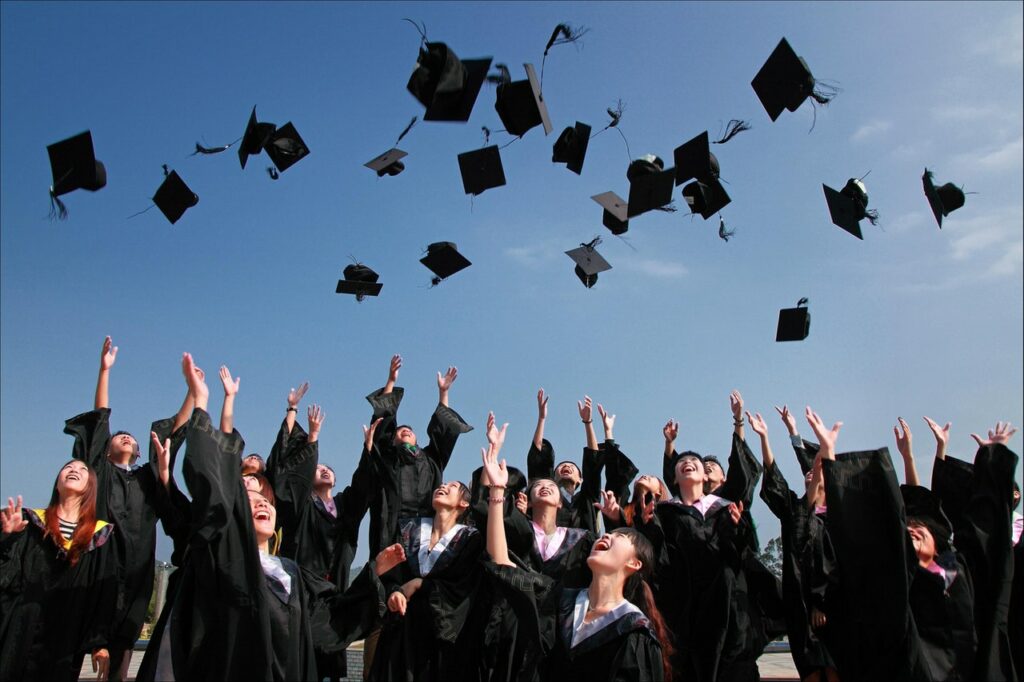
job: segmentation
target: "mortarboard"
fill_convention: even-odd
[[[379,275],[368,267],[362,264],[350,264],[344,268],[343,273],[344,279],[337,282],[336,293],[352,294],[356,296],[357,301],[362,301],[366,295],[375,296],[379,295],[383,285],[378,283]]]
[[[57,197],[78,189],[83,189],[94,192],[106,186],[107,177],[104,164],[96,159],[90,130],[47,146],[47,151],[50,163],[53,181],[50,188],[51,206],[62,219],[68,215],[66,209]]]
[[[623,234],[628,230],[628,209],[627,202],[613,192],[607,192],[590,197],[604,208],[603,215],[602,224],[610,230],[616,236]]]
[[[815,91],[815,80],[805,61],[795,53],[786,39],[782,38],[767,60],[755,76],[751,83],[755,92],[773,122],[777,119],[785,108],[794,113],[807,97],[812,97],[821,104],[827,103],[830,99],[828,95]]]
[[[272,133],[263,147],[279,172],[283,172],[310,153],[308,148],[290,121]]]
[[[691,178],[705,182],[718,179],[720,171],[718,160],[710,150],[709,137],[706,131],[674,149],[675,175],[675,183],[677,187]]]
[[[245,168],[248,156],[259,154],[276,130],[276,125],[271,123],[262,123],[257,120],[256,113],[256,107],[254,106],[238,149],[238,153],[241,167]]]
[[[809,335],[810,316],[808,308],[804,307],[809,301],[805,298],[801,298],[796,307],[780,310],[778,322],[776,342],[804,340]]]
[[[568,170],[580,175],[582,170],[591,134],[591,126],[577,121],[574,127],[566,127],[553,145],[552,159],[553,163],[565,163]]]
[[[461,61],[446,44],[437,42],[427,42],[420,48],[418,61],[406,88],[426,109],[423,120],[468,122],[480,89],[490,67],[491,57]]]
[[[504,186],[506,182],[499,150],[495,144],[483,148],[459,154],[458,161],[465,191],[466,194],[478,195],[489,189]]]
[[[458,252],[454,242],[438,242],[428,245],[427,254],[419,261],[436,275],[432,283],[437,284],[442,280],[470,266],[471,262]]]
[[[408,155],[407,152],[397,148],[393,148],[364,164],[364,166],[375,171],[379,177],[386,175],[393,176],[398,175],[406,168],[400,160]]]
[[[170,171],[156,192],[152,199],[154,203],[161,211],[171,224],[175,224],[188,209],[198,204],[199,198],[185,183],[175,171]]]
[[[534,68],[531,64],[523,64],[527,74],[527,80],[502,82],[497,88],[495,108],[507,132],[512,135],[521,136],[537,125],[542,125],[547,136],[553,129]]]
[[[832,222],[859,239],[863,239],[860,227],[859,221],[866,218],[873,224],[877,224],[878,216],[877,211],[867,210],[868,196],[865,185],[859,179],[851,178],[839,193],[826,185],[822,185]]]
[[[699,214],[706,220],[730,203],[731,199],[718,179],[707,182],[694,181],[684,187],[682,194],[692,213]]]
[[[597,281],[599,273],[610,270],[612,266],[598,253],[595,247],[601,242],[599,237],[590,242],[565,252],[576,264],[575,273],[582,283],[588,288],[592,288]]]
[[[661,158],[654,155],[647,155],[631,162],[627,169],[627,178],[630,182],[629,199],[627,203],[627,216],[631,218],[667,205],[672,202],[672,192],[674,188],[675,169],[664,170],[664,163]]]
[[[948,183],[936,188],[933,181],[933,174],[926,168],[922,177],[922,184],[931,209],[940,229],[942,225],[943,218],[965,204],[965,195],[963,191],[952,183]]]

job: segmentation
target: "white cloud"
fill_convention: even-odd
[[[912,211],[904,214],[899,215],[891,221],[887,220],[885,224],[886,229],[895,232],[907,231],[926,223],[927,219],[931,218],[931,215],[921,211]]]
[[[977,124],[981,122],[1012,117],[1015,112],[1009,112],[995,105],[979,105],[952,103],[935,107],[931,112],[933,117],[940,122],[959,123],[968,122]]]
[[[509,247],[504,250],[504,254],[509,258],[517,262],[521,265],[532,268],[538,267],[542,264],[550,261],[556,255],[560,253],[559,249],[552,245],[530,245],[532,246]]]
[[[951,235],[950,239],[951,257],[958,261],[972,260],[976,263],[987,262],[991,265],[984,270],[991,275],[1004,275],[1013,274],[1019,270],[1021,260],[1022,224],[1024,217],[1020,206],[987,212],[975,217],[948,223],[944,229],[950,231]]]
[[[1024,63],[1024,17],[1018,15],[1007,21],[1001,21],[995,29],[987,32],[979,39],[972,42],[973,53],[988,58],[998,66],[1019,67]]]
[[[664,261],[653,259],[626,260],[620,265],[614,266],[618,269],[634,272],[661,279],[677,279],[685,276],[688,272],[687,268],[679,263],[671,261]]]
[[[851,137],[851,141],[856,142],[862,141],[870,137],[878,135],[891,129],[892,125],[890,121],[876,119],[862,125],[855,131]]]

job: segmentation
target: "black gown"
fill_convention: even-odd
[[[404,394],[404,388],[395,387],[392,393],[384,394],[381,388],[366,397],[373,408],[372,420],[383,419],[374,433],[374,447],[376,451],[371,458],[367,490],[370,515],[369,544],[370,556],[375,556],[385,547],[398,541],[398,530],[401,519],[433,516],[432,493],[443,483],[442,476],[460,435],[474,429],[451,408],[438,404],[427,427],[428,446],[409,449],[393,443],[398,424],[397,413]]]
[[[30,523],[23,532],[0,535],[0,680],[6,682],[44,680],[77,680],[84,653],[108,646],[118,595],[115,560],[111,538],[115,529],[104,521],[98,521],[91,545],[72,567],[64,553],[45,533],[45,510],[26,510],[22,513]]]
[[[827,528],[840,568],[842,578],[838,627],[831,640],[837,644],[832,650],[842,682],[889,680],[925,680],[929,677],[915,624],[910,612],[910,583],[917,561],[906,527],[903,502],[887,447],[874,451],[843,453],[822,462],[828,507]],[[829,618],[838,609],[830,609]]]
[[[838,570],[823,516],[808,508],[806,495],[798,497],[790,488],[775,462],[766,470],[760,496],[780,522],[783,551],[782,563],[783,573],[782,577],[786,625],[792,657],[801,678],[821,669],[837,667],[828,649],[828,633],[838,628],[839,614],[830,606],[837,600]],[[826,614],[828,624],[819,632],[811,627],[809,618],[813,607]]]
[[[453,680],[470,676],[477,667],[479,631],[466,624],[478,622],[483,605],[477,597],[481,574],[482,535],[469,525],[456,530],[431,567],[421,564],[421,523],[431,523],[430,517],[403,520],[400,532],[400,541],[405,549],[407,560],[381,577],[389,596],[412,578],[422,578],[422,585],[408,601],[405,616],[390,612],[386,615],[374,657],[369,679],[382,681]]]
[[[934,460],[932,490],[941,499],[943,508],[952,522],[956,546],[964,556],[974,585],[974,617],[978,643],[972,680],[1013,680],[1022,674],[1014,669],[1013,654],[1021,645],[1011,646],[1009,630],[1010,600],[1014,575],[1012,535],[1012,482],[1018,459],[1016,454],[1002,445],[995,444],[979,448],[973,465],[951,457]]]
[[[600,450],[592,450],[584,447],[581,471],[582,482],[570,501],[566,499],[568,493],[559,487],[559,491],[562,496],[562,506],[556,513],[556,526],[575,528],[596,532],[597,519],[594,504],[600,501],[601,491],[601,473],[603,465],[603,456]],[[527,457],[527,475],[530,483],[538,479],[554,480],[554,470],[555,466],[554,451],[549,441],[543,439],[542,448],[538,450],[532,442]]]
[[[315,654],[337,652],[365,633],[384,609],[384,589],[369,564],[343,595],[332,585],[283,558],[282,567],[292,577],[290,594],[286,595],[265,575],[258,550],[248,494],[239,474],[239,458],[245,445],[238,433],[224,434],[214,428],[206,411],[196,409],[189,420],[183,471],[192,496],[191,527],[177,591],[165,608],[168,616],[161,638],[151,640],[137,680],[239,679],[272,681],[317,680]]]
[[[96,471],[98,480],[97,501],[97,517],[110,520],[115,526],[112,549],[117,562],[120,595],[111,633],[111,661],[115,666],[119,660],[119,653],[133,648],[146,617],[154,582],[157,521],[168,510],[169,494],[160,483],[154,458],[147,464],[126,470],[110,462],[107,456],[111,438],[109,421],[111,410],[99,409],[81,414],[66,421],[64,432],[74,437],[73,457],[86,463]]]
[[[594,533],[588,530],[573,527],[565,528],[565,537],[553,555],[545,560],[541,555],[536,545],[535,534],[531,520],[516,509],[506,517],[505,527],[508,548],[517,564],[525,568],[547,576],[566,587],[577,588],[589,585],[591,578],[591,573],[587,563],[595,538]]]
[[[485,566],[492,586],[508,597],[522,625],[521,630],[520,654],[526,670],[537,670],[536,679],[555,681],[616,682],[661,682],[664,678],[661,646],[647,618],[632,611],[572,647],[573,612],[577,596],[581,590],[564,588],[548,577],[516,567],[500,566],[488,562]]]

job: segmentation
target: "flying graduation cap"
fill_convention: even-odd
[[[425,107],[424,120],[464,122],[468,121],[481,87],[490,68],[492,57],[468,60],[462,60],[444,43],[427,41],[424,29],[414,23],[421,36],[421,45],[416,66],[407,84],[407,90]]]
[[[51,203],[51,217],[67,218],[67,209],[57,197],[78,189],[83,189],[93,192],[103,188],[106,184],[107,178],[104,164],[96,159],[90,130],[47,146],[47,151],[49,158],[53,180],[49,191]]]
[[[965,194],[962,189],[951,183],[946,183],[939,187],[935,187],[932,172],[926,168],[922,177],[923,189],[940,230],[944,218],[965,204]]]
[[[708,132],[704,132],[681,145],[674,150],[675,171],[675,185],[677,186],[691,179],[695,181],[683,187],[683,195],[693,214],[699,214],[706,220],[732,201],[719,181],[720,167],[717,157],[710,151],[710,142]],[[727,135],[722,139],[727,141],[735,132]]]
[[[553,145],[552,158],[553,163],[565,163],[568,170],[580,175],[582,170],[591,134],[591,127],[584,123],[577,121],[574,126],[565,128]]]
[[[509,134],[520,137],[537,125],[542,125],[546,136],[551,133],[553,129],[535,70],[532,64],[523,64],[528,78],[517,82],[502,78],[497,88],[495,109]],[[507,74],[507,68],[503,73]]]
[[[601,238],[597,237],[588,243],[582,243],[578,247],[565,252],[576,264],[574,272],[587,289],[592,288],[597,282],[599,273],[609,270],[613,267],[598,253],[595,247],[601,243]]]
[[[465,193],[477,196],[488,189],[504,186],[506,182],[499,149],[495,144],[478,149],[458,154],[458,160]]]
[[[863,240],[859,221],[867,218],[872,225],[876,225],[879,217],[877,211],[867,209],[868,203],[868,196],[866,187],[860,179],[851,178],[839,192],[826,185],[822,185],[832,222],[836,225],[859,239]]]
[[[437,242],[429,245],[425,256],[419,260],[424,265],[436,276],[432,278],[432,285],[435,286],[448,277],[470,266],[471,262],[459,253],[454,242]]]
[[[355,295],[357,301],[362,302],[366,296],[378,296],[383,285],[378,283],[379,275],[367,266],[356,262],[345,267],[343,271],[344,279],[337,282],[336,293]]]
[[[363,165],[376,172],[378,177],[383,177],[384,175],[395,176],[404,171],[405,167],[401,160],[408,155],[407,152],[397,148],[397,144],[404,138],[416,123],[418,118],[414,116],[410,122],[398,137],[394,147],[368,162]]]
[[[276,130],[276,124],[263,122],[259,122],[256,115],[256,108],[254,105],[238,149],[238,154],[241,168],[244,169],[249,156],[258,155],[262,150]]]
[[[199,200],[198,195],[193,192],[175,171],[168,171],[164,165],[165,178],[152,198],[153,203],[158,207],[172,225],[176,223],[188,209],[196,205]]]
[[[632,218],[654,209],[673,210],[675,208],[666,208],[672,201],[672,194],[674,187],[675,169],[664,170],[664,160],[654,155],[647,155],[631,162],[627,169],[627,178],[631,184],[627,206],[627,217]]]
[[[272,133],[265,144],[264,148],[277,170],[282,173],[310,153],[306,145],[292,123],[290,121]]]
[[[613,235],[619,236],[628,231],[628,209],[627,202],[620,197],[614,192],[609,191],[590,197],[603,207],[602,225],[611,231]]]
[[[781,309],[779,315],[776,342],[799,341],[806,339],[809,333],[810,317],[809,310],[805,307],[808,302],[808,298],[801,298],[795,308]]]
[[[821,86],[814,78],[806,62],[794,52],[784,36],[751,82],[754,91],[773,122],[777,120],[784,109],[794,113],[808,97],[820,104],[828,104],[836,94]]]

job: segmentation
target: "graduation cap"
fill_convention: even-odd
[[[937,554],[950,550],[953,536],[953,526],[942,509],[940,497],[925,487],[902,484],[899,489],[903,498],[908,525],[914,520],[924,524],[932,535],[936,545]]]
[[[805,339],[809,333],[810,317],[808,308],[804,307],[808,302],[808,298],[800,298],[796,308],[782,309],[779,316],[776,341],[780,342],[787,341],[800,341]]]
[[[750,83],[772,121],[776,121],[784,109],[795,112],[808,97],[821,104],[827,104],[835,95],[816,89],[816,82],[804,59],[796,54],[786,39],[782,38],[767,60]]]
[[[822,185],[832,222],[859,239],[863,239],[859,221],[866,218],[873,224],[877,224],[878,216],[877,211],[867,209],[868,201],[868,195],[865,186],[861,180],[852,177],[839,192],[826,185]]]
[[[707,182],[719,179],[720,168],[717,158],[710,150],[709,134],[705,131],[699,135],[676,148],[674,152],[675,170],[675,185],[678,186],[691,179]]]
[[[350,294],[355,295],[357,301],[361,301],[367,296],[378,296],[383,285],[378,283],[379,275],[368,267],[359,263],[347,265],[343,271],[344,280],[339,280],[337,284],[336,293]]]
[[[931,209],[941,230],[943,218],[965,204],[965,193],[951,182],[936,188],[934,184],[932,172],[926,168],[922,177],[922,184]]]
[[[568,170],[580,175],[582,170],[591,134],[591,126],[577,121],[574,127],[566,127],[553,145],[552,158],[553,163],[565,163]]]
[[[527,74],[527,80],[502,82],[497,88],[495,108],[507,132],[512,135],[521,136],[537,125],[543,125],[545,135],[550,134],[553,129],[534,68],[531,64],[523,64]]]
[[[256,115],[256,107],[254,106],[238,149],[238,154],[241,167],[245,168],[248,156],[257,155],[261,152],[276,130],[277,125],[272,123],[258,122]]]
[[[590,197],[595,201],[604,209],[603,213],[602,224],[610,230],[614,235],[618,236],[628,231],[628,209],[627,202],[613,192],[606,192]]]
[[[105,187],[107,178],[104,164],[96,159],[90,130],[47,146],[47,151],[50,163],[53,181],[49,191],[51,199],[51,205],[61,219],[66,218],[67,210],[57,197],[78,189],[84,189],[93,192]]]
[[[475,150],[458,154],[458,160],[465,193],[469,194],[478,195],[489,189],[504,186],[506,182],[500,155],[499,149],[495,144]]]
[[[481,87],[490,68],[492,57],[462,61],[445,43],[424,41],[419,53],[417,64],[407,84],[407,89],[426,109],[423,120],[467,122],[469,118]]]
[[[437,242],[429,245],[425,256],[419,261],[436,275],[431,281],[436,286],[442,280],[470,266],[471,262],[458,252],[454,242]]]
[[[674,186],[675,169],[664,170],[664,163],[661,158],[654,155],[647,155],[631,162],[627,169],[627,178],[630,182],[629,199],[627,203],[627,216],[631,218],[655,209],[659,209],[671,203]]]
[[[170,171],[152,198],[153,202],[161,211],[172,225],[180,219],[187,209],[197,205],[199,198],[185,183],[175,171]]]
[[[395,176],[402,172],[406,167],[400,160],[409,154],[397,147],[397,144],[404,138],[416,123],[418,118],[414,116],[406,127],[400,134],[395,143],[396,146],[363,165],[377,172],[377,177],[383,177],[384,175]]]
[[[596,251],[596,245],[601,242],[600,236],[588,243],[582,244],[578,247],[565,252],[576,264],[575,274],[588,289],[594,286],[598,279],[598,273],[610,270],[612,266]]]
[[[272,133],[263,147],[278,171],[282,173],[310,153],[308,148],[290,121]]]
[[[692,213],[701,215],[705,220],[717,213],[732,201],[719,181],[715,179],[707,182],[694,181],[684,187],[682,194]]]

